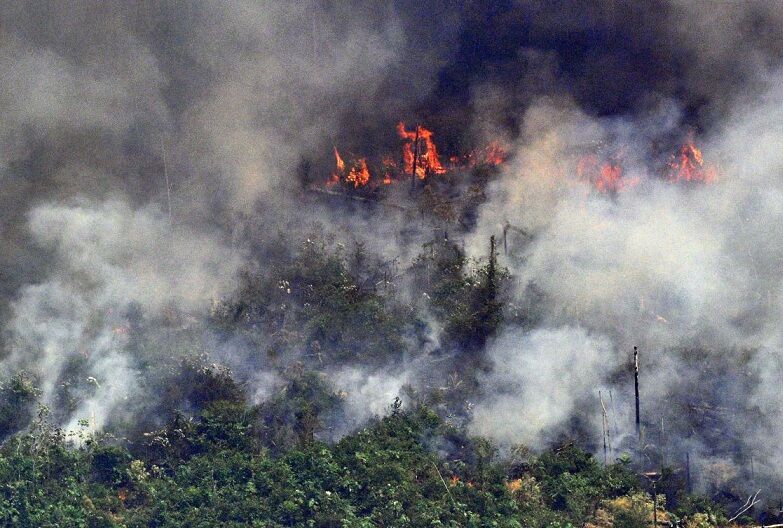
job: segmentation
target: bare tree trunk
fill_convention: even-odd
[[[635,422],[637,437],[641,443],[640,411],[639,379],[638,347],[634,346],[634,370],[635,392]]]

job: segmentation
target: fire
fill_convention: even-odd
[[[522,487],[522,479],[515,479],[505,483],[507,489],[512,493],[519,491]]]
[[[346,177],[346,181],[353,183],[355,188],[357,188],[366,185],[370,179],[370,175],[365,158],[360,158],[357,162],[351,169],[349,173]]]
[[[383,185],[390,185],[393,181],[392,177],[397,165],[393,158],[390,156],[385,156],[382,161]]]
[[[497,141],[493,141],[486,147],[477,151],[471,152],[464,156],[452,156],[448,159],[452,167],[467,167],[471,168],[482,165],[486,165],[497,166],[503,164],[509,156]]]
[[[334,185],[340,182],[342,177],[348,182],[352,183],[355,188],[361,187],[367,184],[370,179],[370,173],[367,164],[366,158],[361,158],[354,161],[346,176],[346,164],[336,148],[334,147],[335,162],[336,164],[335,169],[327,183],[328,187]]]
[[[485,163],[492,165],[499,165],[505,162],[507,158],[507,154],[495,140],[485,150]]]
[[[411,175],[415,172],[418,178],[424,180],[429,173],[439,174],[443,174],[447,171],[441,164],[433,138],[433,132],[419,125],[416,126],[414,131],[410,131],[406,130],[404,122],[400,121],[397,125],[397,131],[400,138],[407,141],[403,146],[403,152],[404,172]]]
[[[598,192],[603,193],[617,193],[628,189],[634,186],[638,183],[638,179],[634,178],[630,179],[624,177],[623,170],[618,157],[614,157],[602,162],[599,159],[597,155],[593,154],[582,156],[577,164],[577,173],[580,179],[591,183]]]
[[[336,147],[333,147],[336,163],[336,167],[335,172],[332,173],[331,177],[327,183],[328,187],[339,183],[341,176],[345,171],[345,163],[339,153]]]
[[[383,156],[379,165],[371,165],[367,158],[348,158],[347,163],[336,147],[333,148],[335,167],[326,184],[331,187],[342,182],[350,184],[356,189],[370,185],[373,189],[380,184],[388,185],[400,180],[408,180],[415,175],[417,179],[424,180],[433,175],[442,175],[448,172],[469,169],[483,165],[497,166],[505,162],[508,156],[498,142],[493,142],[481,150],[462,156],[450,156],[448,169],[442,164],[434,139],[434,132],[418,124],[413,130],[406,129],[404,122],[399,122],[396,127],[397,136],[402,139],[401,158],[390,155]]]
[[[462,481],[459,476],[455,475],[454,475],[449,478],[450,487],[454,487],[458,485]],[[465,486],[472,488],[475,484],[471,481],[464,481]]]
[[[625,191],[639,184],[639,177],[629,178],[625,176],[622,164],[622,156],[618,154],[607,157],[601,158],[596,154],[588,154],[583,156],[578,160],[576,169],[579,179],[589,183],[598,193],[615,193]],[[671,183],[691,182],[700,183],[713,183],[717,178],[717,170],[705,163],[702,153],[696,146],[690,134],[686,141],[671,158],[666,168],[665,179]]]
[[[675,183],[684,181],[691,182],[711,183],[715,181],[717,177],[716,171],[713,167],[705,166],[703,156],[700,150],[695,145],[691,134],[680,148],[678,153],[672,157],[669,163],[668,181]]]
[[[343,173],[345,169],[345,164],[338,151],[335,146],[334,148],[333,146],[336,160],[336,167],[338,172]]]
[[[602,166],[600,172],[598,179],[594,182],[599,192],[609,192],[618,191],[623,188],[622,173],[622,169],[620,165],[616,163],[607,163]]]

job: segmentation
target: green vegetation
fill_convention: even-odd
[[[143,446],[85,434],[68,436],[48,423],[44,408],[28,432],[8,440],[0,451],[0,526],[168,527],[260,526],[369,527],[469,526],[474,527],[576,527],[592,521],[627,527],[646,526],[650,500],[626,462],[601,467],[589,454],[569,444],[518,463],[515,457],[499,456],[485,439],[465,437],[424,406],[407,411],[394,404],[387,416],[332,445],[304,438],[298,445],[275,454],[266,447],[255,410],[235,401],[214,400],[192,420],[175,419]],[[715,516],[712,512],[690,512],[692,525],[714,526]]]
[[[488,368],[484,345],[510,317],[522,321],[530,314],[513,313],[506,300],[510,274],[499,264],[493,242],[487,245],[487,259],[471,260],[448,239],[427,244],[412,266],[402,271],[369,255],[361,245],[350,250],[314,237],[291,249],[284,239],[264,252],[272,257],[267,267],[247,270],[237,295],[216,304],[207,325],[189,323],[172,308],[163,321],[149,321],[140,313],[128,313],[127,351],[138,374],[138,394],[109,418],[102,433],[94,434],[89,420],[81,422],[82,431],[66,433],[52,424],[70,420],[82,397],[94,394],[97,381],[83,372],[84,355],[74,354],[50,401],[57,409],[42,407],[36,378],[20,373],[0,385],[0,526],[59,527],[497,527],[562,528],[580,526],[636,528],[650,525],[653,501],[626,458],[606,466],[569,442],[534,456],[524,445],[500,451],[488,439],[472,437],[446,417],[467,417],[469,401],[476,394],[478,374]],[[388,414],[337,440],[329,426],[347,424],[345,397],[331,382],[324,367],[382,368],[425,350],[439,360],[450,359],[429,389],[402,388],[408,404],[390,400]],[[706,528],[724,520],[720,508],[707,499],[687,496],[679,480],[668,477],[659,503],[672,509],[658,514],[693,527]],[[273,379],[262,398],[249,393],[251,381],[210,360],[201,339],[204,332],[235,345],[234,357],[248,372],[263,371]],[[440,330],[435,340],[427,332],[431,322]]]

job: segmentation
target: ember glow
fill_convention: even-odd
[[[606,157],[602,157],[597,154],[587,154],[580,157],[577,163],[576,170],[579,180],[589,183],[596,192],[609,194],[627,191],[636,186],[640,181],[638,177],[628,177],[624,172],[622,155],[616,154]],[[704,163],[702,152],[696,146],[693,139],[690,135],[685,143],[679,148],[677,154],[672,156],[666,167],[664,177],[667,182],[675,184],[683,182],[690,182],[707,184],[715,181],[717,177],[717,172],[715,168]]]
[[[470,152],[463,156],[453,156],[449,158],[450,167],[466,167],[470,168],[482,165],[498,166],[502,164],[507,160],[508,156],[507,152],[503,149],[497,141],[493,141],[487,146],[479,150]]]
[[[627,190],[638,184],[638,178],[625,178],[623,174],[623,169],[619,158],[615,157],[602,161],[594,154],[589,154],[581,157],[577,164],[577,173],[580,180],[588,182],[600,193],[615,193]]]

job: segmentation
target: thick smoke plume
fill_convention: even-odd
[[[768,87],[753,101],[740,102],[713,135],[704,135],[705,148],[719,164],[722,179],[713,185],[677,186],[650,171],[649,133],[668,134],[681,123],[680,115],[666,115],[671,106],[652,116],[633,119],[590,119],[568,102],[541,101],[527,109],[515,159],[504,176],[492,184],[476,231],[478,252],[485,237],[509,222],[532,236],[509,261],[518,279],[521,299],[532,284],[543,295],[542,324],[568,334],[575,323],[588,330],[594,338],[612,342],[596,355],[595,346],[582,345],[578,357],[570,357],[568,343],[546,348],[557,351],[551,360],[541,351],[539,369],[517,378],[516,386],[535,388],[546,370],[540,365],[557,366],[562,359],[580,375],[560,377],[549,392],[551,397],[563,391],[572,405],[613,381],[611,372],[596,372],[595,365],[621,367],[634,344],[643,350],[644,395],[650,422],[676,429],[680,414],[700,405],[723,408],[722,427],[772,473],[779,455],[773,441],[777,411],[783,402],[769,390],[769,375],[780,370],[778,334],[780,237],[781,158],[773,144],[780,143],[779,110],[783,101],[776,72],[770,74]],[[573,146],[594,142],[623,144],[627,159],[638,161],[628,166],[626,177],[640,181],[633,190],[612,196],[591,193],[574,173]],[[507,340],[517,346],[537,337],[537,329],[520,339],[513,329],[496,341],[504,352],[493,355],[497,371],[488,381],[508,386],[513,358],[523,364],[528,353],[536,354],[537,347],[529,344],[518,355],[509,357]],[[497,396],[491,392],[473,423],[480,432],[504,431],[508,422],[502,412],[489,421],[484,406],[491,407]],[[503,398],[503,406],[515,405],[518,413],[533,399],[522,388]],[[714,451],[714,445],[688,446],[706,454]],[[705,349],[697,361],[686,350]]]
[[[468,386],[446,374],[467,364],[476,366],[473,386],[453,419],[505,445],[522,442],[537,448],[576,430],[596,446],[602,430],[598,390],[613,391],[613,440],[618,449],[635,444],[628,367],[633,345],[642,350],[645,435],[659,457],[677,461],[690,452],[706,479],[714,462],[752,457],[771,479],[783,456],[773,439],[780,436],[781,312],[780,264],[783,257],[783,90],[783,7],[777,2],[720,3],[683,1],[558,3],[534,1],[480,2],[237,2],[18,2],[0,7],[0,297],[2,372],[32,372],[60,424],[70,427],[87,418],[95,429],[120,422],[159,396],[139,372],[172,357],[178,346],[214,358],[236,370],[254,404],[274,400],[298,362],[310,361],[341,396],[341,420],[330,425],[334,438],[386,410],[395,397]],[[366,350],[352,350],[359,360],[324,366],[319,350],[285,351],[280,358],[262,354],[283,337],[227,335],[215,322],[215,306],[242,286],[242,272],[266,276],[287,253],[278,240],[295,245],[309,235],[323,225],[339,244],[360,246],[383,262],[381,277],[364,271],[364,283],[398,288],[388,296],[418,312],[420,327],[401,337],[396,361],[363,361]],[[508,147],[508,161],[473,193],[484,201],[458,222],[424,220],[411,213],[418,197],[398,189],[391,200],[322,200],[307,188],[328,178],[333,145],[357,153],[394,148],[396,122],[427,123],[444,153],[498,139]],[[512,274],[511,306],[526,308],[525,321],[511,318],[466,362],[465,351],[451,350],[413,279],[401,279],[434,231],[475,257],[486,257],[489,236],[508,237],[500,261]],[[664,175],[669,157],[690,133],[719,174],[712,185],[673,185]],[[596,149],[623,156],[623,177],[635,184],[621,193],[598,193],[575,172],[581,155]],[[476,189],[456,186],[451,194],[468,194]]]

